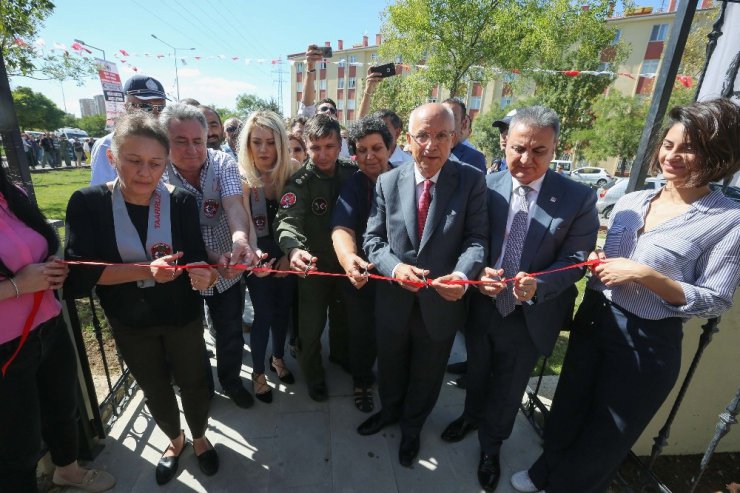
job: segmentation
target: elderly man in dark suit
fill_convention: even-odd
[[[571,319],[577,291],[575,284],[585,273],[583,267],[535,277],[527,273],[557,269],[584,261],[595,245],[599,223],[595,206],[596,197],[593,191],[549,169],[557,144],[560,120],[552,110],[538,106],[518,110],[511,122],[505,151],[508,171],[487,176],[490,235],[488,266],[484,268],[480,280],[491,281],[472,296],[466,343],[468,354],[467,392],[464,414],[449,425],[443,434],[445,441],[457,441],[477,427],[481,449],[478,478],[485,491],[495,491],[500,476],[499,453],[502,442],[510,436],[529,376],[539,356],[551,353],[560,330],[566,327]],[[515,282],[503,283],[500,279],[516,277]]]
[[[359,426],[357,431],[363,435],[375,434],[387,425],[399,421],[402,434],[399,455],[400,464],[409,468],[418,452],[420,429],[437,401],[455,332],[465,321],[465,307],[461,300],[466,287],[448,281],[477,278],[485,260],[488,231],[485,184],[482,174],[470,165],[449,160],[454,134],[454,116],[450,110],[439,104],[426,104],[415,109],[411,114],[407,136],[414,160],[413,165],[401,166],[380,176],[377,181],[374,204],[365,235],[364,248],[369,260],[381,274],[403,281],[424,282],[427,277],[434,278],[427,288],[402,283],[377,283],[376,309],[379,391],[382,409]]]

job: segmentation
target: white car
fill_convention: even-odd
[[[614,179],[604,168],[592,167],[583,167],[572,171],[569,176],[574,180],[590,186],[602,187]]]

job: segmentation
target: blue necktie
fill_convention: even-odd
[[[516,275],[519,271],[522,251],[527,232],[528,210],[527,194],[533,189],[528,186],[520,186],[515,189],[515,193],[520,196],[520,208],[514,215],[508,237],[505,251],[501,266],[504,271],[504,278],[510,278]],[[515,304],[515,299],[513,293],[514,282],[507,283],[506,288],[496,296],[496,305],[500,314],[505,317],[514,311]]]

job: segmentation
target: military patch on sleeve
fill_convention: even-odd
[[[291,208],[296,203],[297,199],[296,195],[291,192],[287,192],[281,197],[280,204],[281,208],[286,209]]]
[[[320,197],[313,200],[312,205],[311,204],[312,212],[316,215],[323,215],[327,213],[328,209],[328,203],[326,199]]]

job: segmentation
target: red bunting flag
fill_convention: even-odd
[[[122,55],[127,57],[130,56],[128,52],[126,50],[122,49],[119,50],[119,51]]]
[[[28,45],[24,40],[19,37],[15,37],[14,39],[14,43],[19,46],[25,47],[29,46]]]
[[[562,71],[561,73],[567,76],[573,77],[576,76],[580,75],[580,71],[574,70],[565,70],[567,71]]]
[[[682,75],[678,75],[676,79],[682,85],[686,88],[691,88],[693,84],[693,80],[691,76]]]

